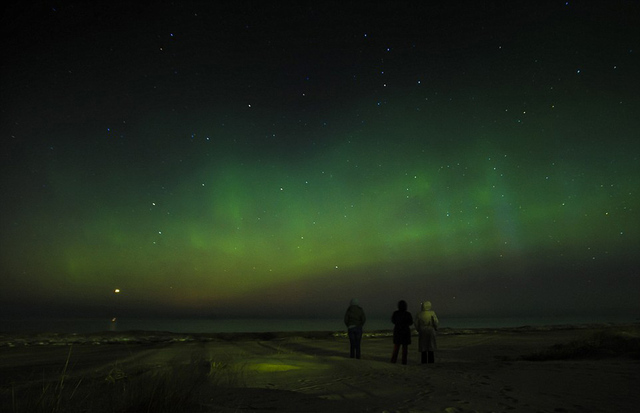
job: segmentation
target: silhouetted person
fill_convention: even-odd
[[[407,310],[407,304],[404,300],[398,301],[398,309],[392,315],[392,322],[394,325],[393,339],[394,345],[391,361],[392,363],[396,363],[400,346],[402,346],[402,364],[407,364],[408,345],[411,344],[411,330],[410,328],[413,323],[413,317]]]
[[[436,313],[431,309],[432,305],[430,301],[424,301],[421,306],[421,311],[416,315],[415,326],[419,336],[419,350],[421,354],[421,363],[434,363],[434,353],[436,349],[436,333],[439,323]]]
[[[364,311],[360,306],[358,300],[354,298],[352,299],[344,317],[344,322],[348,329],[348,335],[350,342],[350,357],[352,358],[361,359],[361,341],[363,333],[363,327],[366,321],[366,317]]]

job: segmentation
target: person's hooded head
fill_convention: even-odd
[[[350,302],[350,306],[359,306],[359,300],[356,298],[352,298]]]
[[[422,311],[426,311],[431,310],[432,306],[431,302],[429,301],[424,301],[421,307]]]
[[[407,309],[407,305],[406,301],[402,300],[401,299],[398,303],[398,310],[402,311],[406,311]]]

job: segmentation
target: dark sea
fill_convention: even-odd
[[[226,333],[273,332],[344,331],[345,327],[340,318],[284,319],[163,319],[119,318],[115,320],[110,319],[82,318],[67,319],[55,318],[29,318],[25,319],[0,319],[0,333],[93,333],[107,331],[154,331],[178,333]],[[537,317],[485,318],[440,318],[440,327],[458,329],[485,328],[499,328],[531,326],[535,327],[546,326],[614,323],[637,323],[639,318],[628,316],[595,316],[584,317]],[[367,320],[364,331],[391,330],[393,326],[389,319],[373,318]]]

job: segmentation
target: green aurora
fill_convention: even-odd
[[[69,103],[60,93],[61,109],[45,100],[30,107],[18,94],[4,94],[3,136],[9,136],[2,175],[1,261],[3,276],[2,300],[6,311],[19,313],[47,309],[76,314],[228,315],[322,316],[340,313],[350,297],[357,296],[375,313],[387,314],[401,297],[415,304],[426,297],[438,305],[440,313],[452,315],[553,313],[557,314],[588,313],[597,301],[599,311],[637,312],[640,184],[637,83],[628,83],[639,68],[637,56],[622,48],[616,64],[602,64],[600,55],[582,59],[579,71],[567,60],[555,63],[537,48],[519,57],[507,74],[494,70],[502,61],[487,51],[483,65],[448,72],[443,83],[417,60],[413,72],[390,58],[384,81],[370,77],[330,99],[321,93],[322,86],[306,87],[304,96],[289,84],[282,93],[267,88],[223,98],[201,99],[205,92],[188,91],[175,103],[155,103],[153,96],[136,97],[138,110],[92,117],[80,103]],[[69,94],[105,107],[110,100],[87,86],[82,94],[72,86]],[[129,81],[115,91],[135,94]],[[39,111],[45,114],[38,123],[25,120]],[[536,68],[532,57],[550,61]],[[3,89],[22,91],[3,82]],[[477,61],[480,51],[467,59]]]

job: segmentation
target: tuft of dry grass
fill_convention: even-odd
[[[15,413],[32,413],[85,412],[108,413],[145,412],[161,413],[166,412],[188,412],[209,410],[211,400],[227,388],[241,385],[241,371],[230,363],[207,360],[197,360],[190,363],[148,368],[140,371],[125,371],[122,366],[115,365],[106,375],[77,377],[71,374],[69,361],[72,353],[70,348],[69,354],[59,376],[55,380],[32,382],[12,385],[10,389],[4,389],[0,406],[0,410]]]

